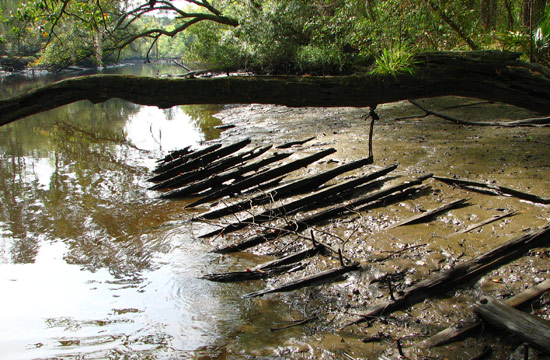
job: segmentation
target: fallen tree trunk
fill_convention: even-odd
[[[471,52],[436,52],[417,55],[418,62],[414,74],[404,73],[393,75],[358,75],[327,77],[315,76],[279,76],[217,77],[205,79],[155,78],[120,75],[94,75],[68,79],[41,87],[18,96],[0,101],[0,125],[5,125],[15,120],[82,100],[100,103],[112,98],[118,98],[142,105],[155,105],[162,108],[188,104],[229,104],[250,103],[277,104],[297,107],[310,106],[335,107],[346,106],[363,107],[404,100],[451,95],[471,97],[510,104],[546,114],[550,113],[550,68],[518,61],[519,53],[492,51],[475,51]]]
[[[473,308],[476,313],[489,323],[498,327],[504,329],[525,340],[538,349],[550,356],[550,322],[542,319],[534,315],[529,314],[513,308],[491,297],[483,297]]]

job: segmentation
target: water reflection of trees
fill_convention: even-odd
[[[189,116],[194,124],[199,127],[201,131],[205,136],[205,140],[210,140],[218,138],[220,134],[220,131],[214,128],[214,127],[222,124],[221,120],[213,116],[213,115],[217,113],[223,109],[223,105],[185,105],[181,107],[182,111]]]
[[[142,231],[166,220],[151,214],[153,204],[144,199],[144,191],[134,185],[138,180],[146,176],[145,169],[127,166],[127,159],[142,156],[141,152],[127,143],[123,130],[128,116],[137,112],[139,106],[114,100],[95,106],[82,102],[0,128],[2,160],[0,166],[0,193],[2,204],[1,216],[4,260],[13,263],[33,263],[42,241],[62,240],[67,246],[68,251],[65,257],[67,262],[80,265],[92,271],[101,268],[107,268],[117,276],[131,276],[151,267],[151,254],[162,247],[161,243],[148,240]],[[41,160],[49,163],[49,171],[45,174],[32,170]]]

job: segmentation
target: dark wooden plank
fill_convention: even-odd
[[[283,165],[269,170],[264,173],[242,180],[223,188],[188,205],[185,207],[194,207],[206,203],[211,202],[233,193],[236,193],[277,177],[291,172],[303,167],[305,167],[314,162],[335,152],[335,149],[327,149],[306,157]]]
[[[214,210],[199,216],[196,220],[205,219],[213,219],[252,208],[253,206],[267,203],[276,200],[306,192],[312,191],[337,176],[349,171],[357,169],[361,167],[372,163],[372,159],[368,158],[364,158],[338,167],[307,178],[295,181],[291,183],[279,187],[265,194],[261,194],[257,196],[220,209]]]

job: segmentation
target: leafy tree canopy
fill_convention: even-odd
[[[182,57],[189,62],[198,62],[221,68],[246,68],[259,72],[282,73],[343,73],[376,62],[385,66],[388,72],[411,70],[404,61],[413,52],[427,50],[505,49],[522,51],[536,61],[548,63],[550,44],[550,17],[546,0],[428,0],[424,1],[400,0],[182,0],[31,0],[22,2],[13,0],[1,2],[3,15],[1,52],[13,55],[38,55],[37,64],[57,69],[85,61],[99,65],[138,53],[142,56]]]

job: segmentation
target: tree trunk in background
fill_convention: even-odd
[[[507,23],[507,28],[509,31],[513,31],[515,23],[512,9],[512,5],[510,0],[504,0],[504,5],[506,9],[507,15],[507,19],[508,25]]]
[[[481,0],[480,9],[480,13],[482,26],[484,30],[494,30],[496,26],[497,1],[498,0]]]
[[[522,8],[522,22],[523,26],[528,27],[530,26],[531,8],[532,3],[532,24],[533,28],[537,27],[543,14],[547,1],[548,0],[524,0]]]

